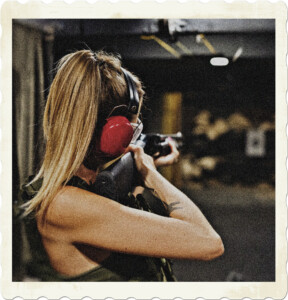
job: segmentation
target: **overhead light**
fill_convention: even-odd
[[[214,57],[210,59],[210,64],[214,66],[226,66],[230,63],[229,62],[228,58],[224,57]]]
[[[243,48],[241,47],[239,47],[235,53],[232,60],[234,62],[241,56],[243,52]]]

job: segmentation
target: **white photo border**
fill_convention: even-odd
[[[49,299],[58,299],[64,296],[74,299],[80,299],[87,296],[96,299],[104,299],[108,297],[116,299],[126,299],[132,297],[138,299],[151,299],[155,297],[162,299],[172,299],[176,298],[189,299],[199,298],[214,299],[226,298],[233,299],[249,298],[254,299],[262,299],[268,297],[275,299],[283,299],[287,292],[287,274],[286,270],[287,254],[287,242],[286,238],[287,216],[286,196],[287,190],[287,173],[286,169],[287,141],[286,131],[287,115],[286,91],[287,87],[287,68],[286,64],[287,44],[286,20],[287,16],[287,7],[284,2],[273,3],[261,1],[250,3],[242,1],[228,3],[220,1],[204,3],[192,1],[183,2],[173,1],[168,1],[161,3],[150,1],[135,3],[128,1],[119,1],[115,3],[104,1],[98,1],[92,4],[85,1],[77,1],[71,4],[59,1],[46,4],[39,1],[31,1],[24,4],[14,1],[10,1],[3,4],[1,12],[2,37],[1,44],[2,69],[1,74],[1,90],[2,94],[1,121],[2,134],[1,153],[2,158],[1,193],[2,200],[1,213],[2,253],[1,261],[2,271],[2,296],[7,299],[11,299],[17,296],[27,299],[35,299],[43,296]],[[199,18],[207,19],[209,18],[222,19],[228,18],[275,19],[276,55],[275,59],[276,73],[276,195],[276,264],[276,282],[191,282],[157,283],[137,282],[133,283],[91,282],[74,282],[70,283],[62,282],[12,282],[12,200],[12,127],[12,20],[19,18],[107,18],[182,18],[186,19]]]

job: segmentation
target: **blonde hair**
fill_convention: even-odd
[[[34,211],[38,215],[44,216],[50,204],[60,190],[72,177],[82,164],[94,134],[99,116],[103,116],[107,117],[107,112],[117,105],[125,104],[126,84],[121,71],[121,62],[119,57],[101,52],[95,53],[90,50],[81,50],[65,56],[60,60],[57,66],[57,72],[50,89],[45,109],[43,122],[44,132],[44,136],[46,140],[46,149],[42,165],[38,173],[32,182],[37,180],[43,178],[42,186],[34,198],[25,204],[25,216]],[[136,76],[132,75],[137,87],[141,103],[144,94],[140,82]]]

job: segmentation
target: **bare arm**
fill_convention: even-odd
[[[220,252],[224,251],[222,242],[219,236],[212,227],[197,206],[183,193],[174,186],[156,171],[155,167],[153,167],[153,162],[151,158],[145,154],[141,148],[130,146],[130,150],[134,152],[135,159],[138,170],[142,174],[144,181],[146,187],[153,191],[156,195],[163,203],[170,217],[181,220],[190,224],[197,229],[199,235],[203,234],[204,235],[211,238],[211,243],[214,239],[215,244],[217,244],[216,239],[219,243]],[[174,157],[178,158],[179,154],[174,144],[171,144],[171,154],[165,158],[166,165],[170,161],[174,161]]]
[[[170,218],[163,217],[143,211],[126,207],[108,199],[74,187],[66,187],[57,197],[51,207],[48,220],[49,234],[53,235],[57,234],[70,243],[82,243],[109,250],[141,255],[161,257],[199,259],[206,260],[214,258],[223,253],[223,245],[220,237],[214,230],[200,211],[191,200],[171,184],[156,171],[152,158],[146,155],[141,148],[131,146],[130,150],[134,152],[137,167],[143,178],[146,187],[154,190],[170,211]]]

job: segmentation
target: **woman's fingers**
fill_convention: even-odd
[[[149,166],[153,168],[158,167],[171,165],[178,162],[179,154],[179,152],[173,139],[172,138],[168,138],[167,140],[171,150],[171,153],[165,156],[162,156],[158,158],[153,161],[152,157],[151,157],[144,152],[143,148],[132,144],[129,145],[126,150],[125,153],[129,152],[133,152],[134,154],[134,158],[136,162],[137,169],[141,172],[143,170],[143,166],[146,170],[147,166],[149,169]]]
[[[144,151],[142,147],[136,146],[132,144],[127,147],[126,152],[133,152],[134,156],[134,158],[138,171],[142,174],[143,178],[147,175],[147,172],[152,169],[155,169],[155,166],[154,161],[152,157],[144,153]]]
[[[144,153],[144,151],[142,147],[137,146],[133,144],[131,144],[126,148],[125,153],[132,152],[135,154],[137,153],[140,154]]]
[[[179,155],[179,151],[178,151],[175,143],[172,138],[168,138],[168,143],[170,147],[171,151],[171,153],[165,156],[162,156],[155,160],[154,162],[157,167],[161,166],[165,166],[173,164],[178,162]]]
[[[169,137],[168,140],[168,142],[171,148],[171,153],[174,153],[179,156],[179,152],[176,146],[176,144],[173,139]]]

